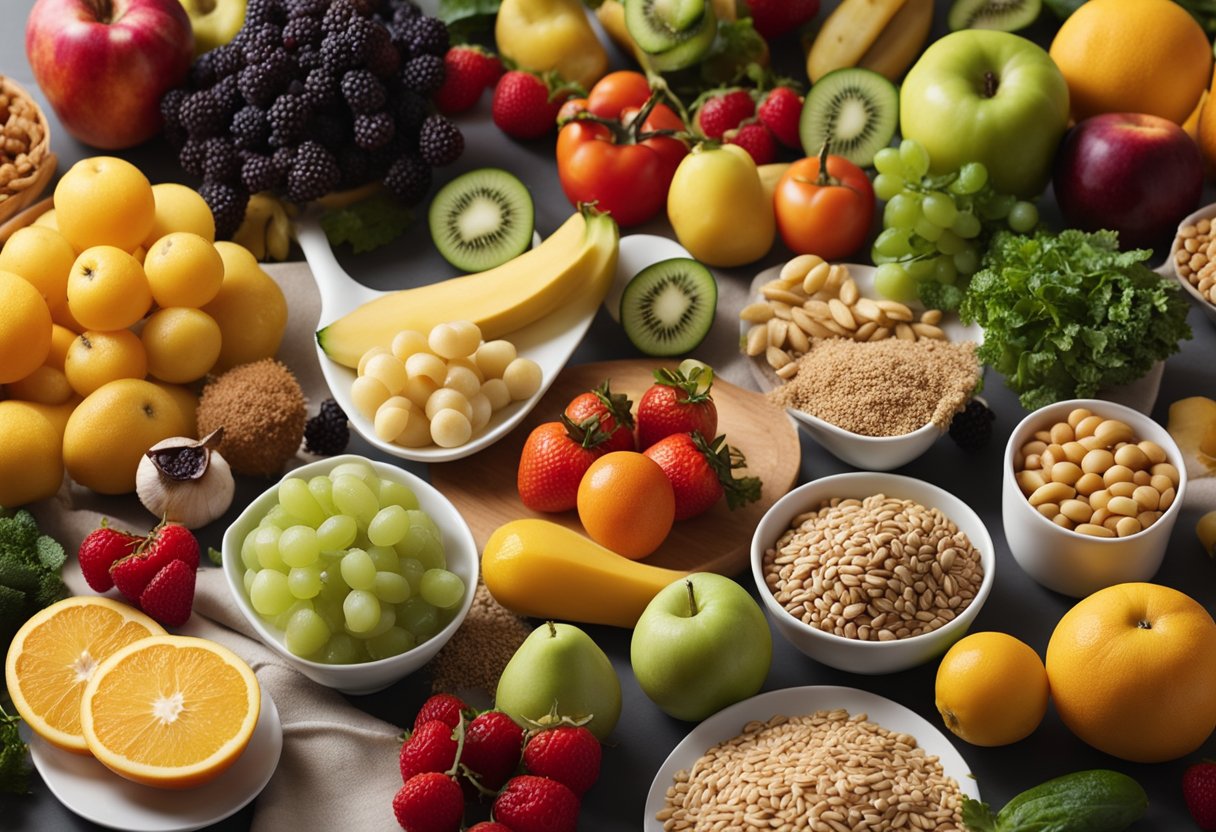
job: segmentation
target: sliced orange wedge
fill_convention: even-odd
[[[7,689],[18,712],[34,732],[53,745],[78,754],[89,754],[80,726],[80,702],[85,687],[99,663],[120,649],[140,639],[165,634],[165,630],[153,620],[133,607],[104,597],[81,596],[65,599],[39,611],[20,628],[9,646],[5,667]]]
[[[215,642],[197,638],[167,635],[152,637],[127,645],[99,664],[85,688],[80,707],[81,729],[90,752],[106,767],[132,781],[167,789],[190,788],[213,779],[235,762],[248,744],[260,714],[261,690],[252,670],[240,657]]]

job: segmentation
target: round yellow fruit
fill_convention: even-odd
[[[45,364],[60,370],[64,370],[67,353],[77,336],[77,332],[55,322],[52,326],[52,334],[51,347]]]
[[[212,243],[215,239],[215,228],[213,215],[208,205],[198,192],[184,185],[173,183],[160,183],[152,186],[155,208],[153,226],[143,242],[148,249],[157,240],[170,233],[182,231],[197,234]]]
[[[143,265],[155,302],[162,307],[200,307],[214,299],[223,282],[224,262],[211,242],[192,232],[173,232],[159,239],[149,247]]]
[[[220,373],[236,366],[274,356],[278,350],[287,324],[287,305],[282,290],[261,268],[255,258],[243,247],[231,242],[218,242],[214,245],[224,262],[224,279],[217,297],[202,308],[219,324],[222,335],[221,352],[212,372]]]
[[[81,485],[103,494],[124,494],[135,491],[135,474],[140,460],[150,447],[163,439],[183,435],[186,427],[179,407],[169,394],[150,382],[139,379],[121,379],[104,385],[84,399],[76,408],[69,419],[63,436],[63,461],[69,475]]]
[[[66,377],[73,390],[82,396],[87,396],[107,383],[120,379],[142,379],[147,373],[148,362],[144,347],[139,337],[129,330],[121,329],[109,332],[87,331],[76,337],[69,348],[64,363]]]
[[[114,246],[102,245],[86,249],[75,259],[67,284],[68,307],[72,317],[87,329],[108,331],[122,329],[133,325],[141,319],[152,305],[152,295],[143,268],[131,254]]]
[[[54,229],[36,226],[29,226],[15,231],[0,251],[0,270],[12,272],[29,281],[41,293],[49,308],[65,302],[68,276],[76,257],[76,253],[64,237]]]
[[[33,226],[50,228],[56,231],[60,230],[58,225],[57,216],[53,208],[46,211],[37,218],[32,224]]]
[[[214,365],[221,351],[221,332],[217,323],[206,313],[198,309],[186,307],[173,307],[159,310],[149,317],[143,328],[141,337],[147,356],[149,374],[160,380],[172,383],[185,383],[202,378]]]
[[[1061,618],[1050,639],[1046,656],[1046,668],[1056,709],[1065,725],[1087,744],[1114,756],[1134,762],[1160,762],[1184,757],[1201,747],[1216,726],[1216,623],[1204,607],[1185,594],[1169,587],[1146,583],[1125,583],[1103,589],[1082,600]]]
[[[23,379],[10,383],[6,387],[8,395],[13,399],[51,405],[62,404],[70,399],[74,392],[63,370],[44,364]]]
[[[148,380],[169,394],[178,406],[183,420],[186,426],[183,432],[183,436],[198,437],[196,413],[199,397],[188,387],[176,384],[167,383],[153,378]]]
[[[935,683],[935,700],[937,709],[952,732],[969,743],[981,746],[998,746],[1017,742],[1032,733],[1042,721],[1047,709],[1049,694],[1048,678],[1042,661],[1032,647],[1009,635],[998,632],[982,632],[969,635],[954,644],[940,662]]]
[[[152,230],[155,217],[155,203],[152,186],[142,172],[129,162],[115,157],[100,156],[80,160],[61,178],[54,191],[54,205],[57,223],[62,234],[75,249],[82,251],[93,246],[108,245],[131,251],[143,243]]]
[[[55,421],[35,406],[19,401],[0,401],[0,436],[5,438],[0,444],[0,506],[11,508],[53,496],[59,489],[64,472],[61,448],[61,432]]]
[[[52,336],[52,322],[49,309],[38,289],[20,276],[0,270],[0,384],[6,384],[26,377],[45,362],[50,352]]]
[[[75,335],[88,329],[74,318],[65,299],[63,303],[51,308],[51,318],[54,323],[67,329]]]

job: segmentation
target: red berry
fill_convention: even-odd
[[[704,99],[697,110],[694,119],[695,126],[706,138],[721,139],[727,130],[737,128],[742,122],[755,115],[755,102],[746,90],[738,89],[729,89],[714,92]]]
[[[137,601],[152,580],[166,565],[175,560],[180,560],[193,570],[197,569],[199,562],[199,545],[192,533],[181,524],[165,523],[153,529],[139,549],[113,564],[109,570],[115,586],[133,602]]]
[[[759,119],[784,146],[801,149],[800,126],[803,100],[795,91],[788,87],[777,87],[771,91],[757,109],[757,115]]]
[[[550,778],[531,775],[522,775],[510,779],[493,804],[492,812],[495,820],[506,824],[515,832],[576,832],[580,800],[567,786]]]
[[[432,696],[425,702],[416,715],[413,727],[415,731],[423,724],[428,721],[437,720],[442,722],[454,729],[459,725],[462,719],[462,712],[470,710],[468,706],[459,697],[446,693],[440,693]]]
[[[563,726],[538,732],[528,742],[524,751],[524,763],[529,773],[548,777],[564,784],[580,797],[595,783],[599,775],[602,752],[600,744],[594,735],[585,727]]]
[[[185,624],[191,614],[196,582],[196,570],[183,561],[174,559],[156,574],[139,597],[139,605],[142,610],[156,621],[166,626],[176,627]]]
[[[484,821],[478,823],[469,829],[468,832],[514,832],[509,827],[502,823],[490,821]]]
[[[672,434],[698,432],[705,437],[717,436],[717,411],[712,396],[712,372],[700,368],[684,373],[663,368],[655,371],[655,383],[645,391],[638,404],[637,420],[638,448],[643,451],[651,445]]]
[[[741,452],[725,444],[725,437],[721,435],[709,441],[695,432],[673,434],[650,446],[644,453],[661,467],[672,485],[676,504],[675,520],[687,519],[703,513],[712,507],[725,495],[731,510],[759,499],[761,492],[761,481],[755,477],[734,478],[734,468],[745,467],[746,461]]]
[[[487,711],[477,716],[468,726],[460,762],[469,769],[483,789],[498,790],[516,770],[519,764],[524,737],[522,729],[506,714],[500,711]]]
[[[532,511],[558,512],[576,508],[579,484],[592,463],[605,453],[609,438],[601,429],[598,417],[594,416],[577,425],[563,414],[559,421],[542,423],[529,434],[521,451],[517,477],[517,489],[522,503]]]
[[[820,4],[819,0],[748,0],[747,4],[756,31],[766,39],[771,39],[789,32],[814,18],[818,13]]]
[[[433,720],[420,725],[403,744],[399,757],[399,762],[403,783],[422,773],[445,772],[452,769],[457,751],[457,742],[453,736],[454,730],[444,722]]]
[[[519,139],[535,139],[555,131],[557,114],[567,95],[561,91],[554,91],[545,80],[534,74],[518,70],[512,70],[504,74],[495,86],[492,103],[492,117],[495,124],[509,136]]]
[[[441,773],[421,773],[407,780],[393,799],[393,810],[399,824],[407,832],[458,832],[463,818],[464,800],[461,788],[452,777]]]
[[[109,527],[104,519],[101,526],[88,534],[82,542],[78,551],[78,559],[83,577],[92,589],[98,592],[104,592],[115,586],[109,570],[115,562],[131,554],[143,539],[126,532]]]
[[[1204,761],[1190,766],[1184,774],[1182,784],[1183,797],[1189,811],[1195,822],[1203,832],[1216,832],[1216,763]]]
[[[468,110],[477,103],[485,89],[496,82],[503,69],[501,61],[495,56],[476,46],[458,45],[450,48],[444,58],[445,70],[444,83],[435,94],[434,101],[440,112],[451,114]]]
[[[600,429],[610,437],[604,445],[603,453],[624,450],[632,451],[636,450],[633,432],[635,424],[631,411],[632,403],[626,394],[611,392],[610,381],[606,381],[598,387],[575,397],[567,406],[564,412],[569,419],[577,424],[581,424],[591,417],[597,415],[600,419]]]
[[[764,124],[757,121],[751,121],[734,130],[728,130],[724,137],[727,143],[739,145],[748,151],[757,166],[773,163],[777,157],[777,149],[776,142],[772,133]]]

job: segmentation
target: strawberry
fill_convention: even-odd
[[[757,109],[757,115],[759,119],[783,145],[796,149],[801,149],[800,124],[803,100],[791,87],[779,86],[769,92]]]
[[[755,30],[766,39],[775,38],[795,29],[814,18],[818,13],[820,4],[819,0],[746,0]]]
[[[443,84],[434,96],[434,102],[441,113],[452,114],[466,111],[476,104],[486,88],[495,84],[503,71],[503,66],[499,58],[478,46],[461,44],[450,48],[444,56],[445,73]]]
[[[529,773],[548,777],[564,784],[580,798],[598,780],[602,753],[600,743],[586,727],[561,726],[556,728],[544,730],[532,736],[524,750],[524,763]]]
[[[173,560],[161,569],[152,579],[139,597],[139,608],[164,626],[177,627],[185,624],[191,614],[194,596],[197,570],[181,560]]]
[[[688,371],[660,369],[654,372],[656,381],[643,395],[638,405],[637,417],[638,447],[643,450],[668,435],[698,431],[704,436],[715,436],[717,428],[717,411],[711,395],[713,373],[709,368],[698,366]]]
[[[407,782],[416,775],[431,772],[444,772],[453,768],[459,744],[453,735],[455,729],[438,720],[431,720],[420,725],[405,741],[400,751],[399,762],[403,782]]]
[[[467,831],[470,832],[514,832],[509,827],[502,823],[490,821],[483,821],[476,824]]]
[[[137,550],[114,563],[110,569],[110,575],[115,586],[130,600],[137,601],[154,577],[173,560],[181,560],[192,570],[197,570],[199,563],[199,545],[192,533],[182,525],[173,523],[162,523],[152,530]]]
[[[1184,774],[1182,784],[1183,798],[1194,821],[1203,832],[1216,832],[1216,762],[1205,761],[1191,765]]]
[[[610,380],[605,380],[603,384],[593,390],[580,394],[568,404],[564,412],[566,416],[576,423],[581,423],[593,416],[599,416],[601,430],[609,436],[604,452],[627,450],[631,451],[636,450],[633,433],[635,425],[631,411],[632,403],[626,394],[613,393],[610,389]]]
[[[485,711],[472,720],[467,731],[461,757],[461,763],[484,789],[498,790],[515,771],[518,766],[524,739],[522,729],[506,714],[500,711]]]
[[[89,586],[97,592],[105,592],[115,586],[109,570],[116,561],[131,554],[142,541],[140,537],[107,526],[107,520],[103,519],[100,527],[89,533],[82,542],[78,551],[78,559],[82,574]]]
[[[464,810],[464,798],[460,787],[451,776],[437,772],[420,773],[406,781],[393,800],[393,810],[399,824],[407,832],[458,832],[461,826]]]
[[[773,134],[763,123],[753,120],[749,120],[736,129],[726,131],[724,138],[727,143],[740,146],[747,150],[757,166],[769,164],[777,160],[777,146]]]
[[[742,454],[725,443],[725,436],[720,436],[709,443],[698,431],[691,434],[673,434],[648,447],[644,454],[659,464],[672,484],[676,501],[675,520],[682,520],[701,514],[713,506],[725,493],[730,510],[759,499],[761,483],[757,477],[735,478],[731,470],[745,466],[746,462]]]
[[[755,115],[755,102],[746,90],[736,88],[715,90],[702,95],[699,105],[695,104],[694,126],[706,138],[721,139],[727,130],[736,128],[745,120]]]
[[[492,102],[492,117],[495,124],[508,135],[517,139],[535,139],[553,132],[556,126],[556,118],[562,104],[574,90],[568,86],[554,86],[556,77],[550,73],[543,77],[535,74],[519,70],[511,70],[502,76],[495,87]]]
[[[579,483],[592,462],[604,453],[608,437],[600,428],[599,418],[594,416],[582,423],[576,424],[563,414],[558,421],[541,424],[530,433],[521,453],[516,485],[523,505],[535,511],[560,512],[576,508]]]
[[[413,727],[415,731],[423,724],[428,721],[437,720],[442,722],[454,729],[460,724],[464,712],[470,710],[469,706],[458,697],[447,693],[441,693],[432,696],[426,700],[416,716]]]
[[[557,781],[546,777],[530,775],[521,775],[511,779],[495,801],[492,808],[493,819],[506,824],[515,832],[572,832],[576,830],[580,800],[568,787]]]

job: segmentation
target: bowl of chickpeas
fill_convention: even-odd
[[[1176,276],[1183,287],[1197,302],[1211,321],[1216,325],[1216,204],[1210,204],[1190,215],[1181,222],[1165,264],[1157,271]]]
[[[1052,590],[1077,598],[1113,584],[1149,580],[1159,569],[1188,485],[1181,453],[1167,431],[1147,416],[1130,408],[1102,400],[1070,400],[1051,405],[1029,414],[1012,432],[1005,451],[1002,490],[1002,515],[1005,534],[1015,560],[1032,578]]]

